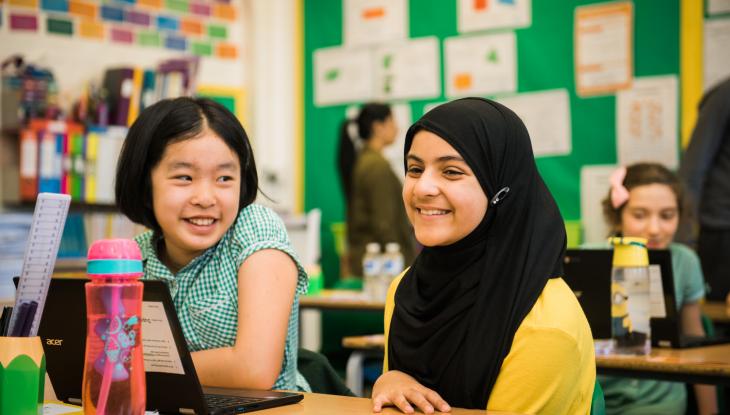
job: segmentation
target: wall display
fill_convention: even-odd
[[[630,86],[633,75],[633,7],[631,2],[618,2],[578,7],[575,13],[575,70],[576,88],[579,95],[586,96],[610,93]]]
[[[334,47],[317,50],[314,54],[314,72],[316,104],[320,106],[352,102],[365,101],[371,99],[373,95],[373,55],[371,49],[363,48]]]
[[[466,32],[495,29],[508,28],[519,28],[531,26],[531,0],[459,0],[458,5],[458,26],[459,32]]]
[[[374,98],[381,100],[431,98],[440,96],[441,92],[440,72],[439,43],[437,37],[426,37],[392,45],[387,45],[376,48],[374,52]]]
[[[516,38],[514,33],[508,32],[497,34],[476,36],[452,37],[444,41],[446,96],[451,97],[494,94],[504,92],[514,92],[517,88],[517,65]]]
[[[406,0],[343,0],[343,18],[344,44],[348,46],[368,45],[408,39],[408,18],[407,11],[408,5]]]
[[[617,152],[618,164],[627,165],[642,161],[650,161],[659,162],[674,170],[678,165],[678,81],[675,75],[636,78],[631,89],[625,90],[618,93],[616,98],[617,140]]]
[[[565,88],[556,90],[531,92],[507,97],[501,97],[497,100],[514,111],[523,121],[529,133],[535,157],[562,155],[571,153],[571,122],[569,93]]]

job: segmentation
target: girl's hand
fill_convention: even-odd
[[[451,408],[446,401],[442,399],[438,393],[420,384],[412,377],[400,371],[392,370],[381,375],[377,380],[373,387],[372,398],[374,412],[381,412],[383,406],[391,405],[395,406],[405,413],[414,413],[413,404],[425,414],[429,414],[433,413],[435,408],[442,412],[449,412]]]

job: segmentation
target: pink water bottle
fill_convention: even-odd
[[[143,285],[138,279],[143,273],[140,250],[134,241],[124,239],[99,240],[89,247],[87,272],[91,281],[86,283],[87,329],[84,373],[82,394],[84,414],[110,415],[115,414],[144,414],[146,393],[144,365],[141,338],[141,320]]]

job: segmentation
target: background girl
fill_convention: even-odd
[[[119,159],[116,178],[116,200],[121,211],[133,221],[151,229],[135,238],[143,254],[145,278],[162,280],[167,283],[200,381],[203,385],[236,388],[267,389],[307,389],[306,381],[297,373],[298,298],[305,290],[307,277],[290,244],[282,221],[270,209],[254,204],[258,189],[257,172],[251,147],[245,131],[234,115],[220,105],[208,99],[178,98],[158,102],[143,111],[130,129]]]
[[[705,335],[701,322],[699,302],[704,297],[704,281],[698,257],[693,251],[683,245],[672,242],[678,226],[683,204],[683,192],[677,176],[662,165],[654,163],[639,163],[626,167],[621,167],[612,174],[609,195],[603,202],[604,217],[613,234],[648,239],[648,249],[669,249],[671,253],[675,291],[675,302],[680,310],[682,333],[701,336]],[[687,406],[687,396],[684,384],[651,380],[639,380],[611,377],[600,377],[608,414],[684,414]],[[714,387],[695,385],[699,414],[717,413]]]
[[[362,276],[362,261],[366,245],[371,242],[377,242],[383,247],[390,242],[398,243],[407,265],[414,259],[415,251],[412,230],[408,222],[400,196],[402,184],[383,155],[382,150],[395,141],[398,130],[389,105],[370,102],[362,107],[355,122],[358,137],[354,137],[350,121],[346,121],[341,128],[340,146],[338,160],[342,184],[346,199],[349,270],[353,275]]]

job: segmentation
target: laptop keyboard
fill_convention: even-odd
[[[260,398],[250,398],[235,396],[223,395],[209,394],[205,394],[206,402],[209,408],[223,408],[234,407],[263,401],[266,399]]]

